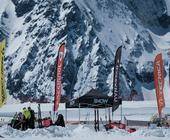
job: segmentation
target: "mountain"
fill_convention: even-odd
[[[104,94],[112,95],[113,87],[112,83],[113,79],[113,66],[116,49],[123,44],[120,80],[120,88],[123,100],[129,100],[130,95],[135,95],[133,100],[140,100],[155,99],[153,79],[153,61],[156,54],[162,52],[165,64],[165,71],[167,71],[168,61],[168,51],[170,44],[168,39],[170,38],[170,2],[167,0],[91,0],[1,0],[0,14],[1,18],[0,22],[1,38],[6,36],[4,34],[8,33],[7,42],[7,47],[5,53],[5,57],[6,83],[9,94],[23,102],[28,101],[52,101],[54,93],[55,65],[55,61],[59,45],[64,41],[66,42],[66,52],[62,82],[63,84],[62,94],[63,98],[75,98],[86,93],[92,88],[97,89]],[[165,82],[166,90],[168,96],[168,82]],[[167,73],[164,78],[168,80]]]

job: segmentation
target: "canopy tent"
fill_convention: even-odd
[[[95,116],[94,123],[94,127],[96,131],[99,131],[99,109],[102,108],[107,108],[111,107],[115,109],[117,109],[121,103],[121,100],[122,99],[119,100],[120,102],[116,103],[113,102],[113,96],[109,96],[105,94],[103,94],[99,91],[95,89],[92,89],[84,95],[76,99],[74,99],[66,103],[66,108],[94,108],[94,118]],[[109,110],[109,121],[110,119],[110,108]],[[79,123],[80,121],[80,111],[79,113]]]
[[[74,99],[66,103],[66,108],[103,108],[112,107],[113,105],[113,97],[111,96],[105,95],[107,94],[102,94],[102,93],[95,89],[92,89],[84,95],[76,99]],[[114,106],[116,109],[118,105],[119,107],[119,104],[118,104]]]

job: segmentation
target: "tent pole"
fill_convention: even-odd
[[[67,107],[65,110],[65,121],[67,125]]]
[[[114,112],[112,110],[112,122],[113,120]]]
[[[96,124],[96,109],[94,107],[94,127],[95,131],[97,131]]]
[[[122,103],[121,106],[121,121],[122,123],[122,118],[123,114],[122,109]]]
[[[99,132],[99,109],[97,109],[97,129]]]
[[[79,111],[78,109],[79,115],[79,125],[80,123],[80,102],[79,105]]]
[[[108,108],[109,118],[109,124],[111,120],[110,113],[110,107]]]
[[[38,127],[41,128],[42,126],[42,122],[41,109],[40,103],[38,103]]]
[[[105,107],[105,121],[107,122],[107,113],[106,112],[107,112]]]

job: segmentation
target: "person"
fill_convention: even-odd
[[[65,127],[65,125],[64,118],[62,114],[59,114],[57,119],[55,123],[53,124],[55,125]]]
[[[18,113],[16,112],[11,121],[9,124],[12,128],[16,129],[20,129],[19,124],[18,126],[19,122],[19,121],[17,117],[18,115]]]
[[[32,107],[28,107],[28,109],[30,112],[30,117],[28,125],[29,128],[34,129],[35,127],[35,113],[33,109],[30,108]]]
[[[16,112],[12,119],[10,123],[7,125],[9,125],[13,128],[15,129],[22,130],[23,118],[23,116],[21,112],[17,113]]]
[[[24,107],[22,113],[24,117],[23,130],[24,130],[28,129],[29,121],[30,117],[31,119],[31,114],[29,110]]]
[[[13,128],[14,128],[17,118],[18,113],[16,112],[13,117],[9,125]]]
[[[19,128],[19,129],[24,130],[25,123],[24,116],[22,112],[19,112],[17,118],[19,123],[17,124]]]

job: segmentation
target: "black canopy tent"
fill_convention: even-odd
[[[66,103],[66,108],[101,108],[112,107],[113,103],[113,98],[114,97],[103,94],[97,90],[93,89],[92,88],[89,92],[82,96],[76,99],[74,99]]]
[[[115,109],[116,110],[121,103],[121,99],[119,99],[119,102],[113,104],[113,96],[109,96],[105,94],[103,94],[99,91],[95,89],[92,89],[84,95],[76,99],[74,99],[66,103],[66,108],[101,108],[114,107]]]
[[[92,89],[84,95],[76,99],[74,99],[66,103],[66,108],[94,108],[95,122],[95,127],[96,131],[99,130],[99,110],[97,109],[104,108],[114,107],[115,111],[118,108],[121,103],[121,99],[120,98],[120,103],[114,104],[113,103],[113,96],[109,96],[105,94],[102,94],[99,90],[93,89]]]

